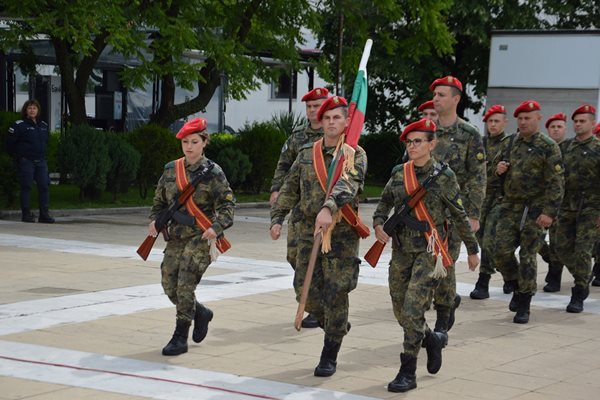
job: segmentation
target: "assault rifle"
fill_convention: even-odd
[[[157,232],[161,232],[165,235],[165,239],[169,239],[166,231],[168,223],[173,219],[183,222],[185,225],[189,225],[190,221],[194,224],[194,218],[177,211],[184,205],[188,199],[196,191],[196,186],[213,168],[215,164],[209,161],[205,166],[201,167],[181,193],[178,193],[169,207],[158,214],[155,220],[155,227]],[[137,252],[143,260],[146,260],[158,236],[148,235],[138,249]]]
[[[421,186],[417,190],[411,198],[404,201],[399,209],[384,223],[383,228],[384,232],[390,236],[397,247],[401,244],[398,241],[396,229],[401,224],[405,225],[412,229],[423,232],[429,231],[430,227],[427,221],[420,221],[410,215],[410,210],[414,208],[423,198],[427,194],[427,189],[448,165],[444,162],[439,169],[436,167],[431,175],[427,177]],[[377,240],[365,255],[364,258],[373,268],[375,268],[386,244]]]

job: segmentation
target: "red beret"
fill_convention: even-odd
[[[454,87],[461,91],[462,93],[463,89],[463,86],[461,82],[456,78],[452,76],[445,76],[447,77],[440,78],[433,81],[429,88],[429,89],[432,93],[436,87],[439,86],[447,86]]]
[[[318,121],[321,121],[324,113],[330,110],[341,107],[348,107],[348,102],[344,97],[338,96],[333,96],[326,99],[320,107],[317,113],[317,117]]]
[[[310,101],[327,98],[329,94],[328,90],[329,89],[317,87],[319,88],[315,88],[304,95],[301,100],[303,102]]]
[[[400,141],[404,141],[407,135],[411,132],[416,131],[429,133],[435,133],[436,129],[436,125],[433,121],[424,118],[418,121],[412,123],[405,127],[405,128],[400,136]]]
[[[177,132],[176,138],[181,139],[193,133],[202,133],[202,135],[208,137],[208,135],[205,131],[207,126],[207,121],[203,118],[195,118],[185,123],[181,129]]]
[[[598,123],[595,127],[593,131],[594,134],[596,135],[600,135],[600,123]]]
[[[432,100],[430,100],[423,103],[418,107],[418,111],[422,112],[423,110],[428,109],[434,109],[434,105]]]
[[[587,113],[596,115],[596,110],[594,106],[589,104],[584,104],[575,110],[572,115],[571,119],[575,119],[573,118],[578,114],[587,114]]]
[[[546,122],[545,124],[546,130],[550,124],[554,121],[561,120],[566,122],[567,120],[567,115],[563,112],[552,115]]]
[[[502,114],[506,114],[506,110],[504,106],[502,105],[497,104],[490,107],[485,114],[483,118],[483,122],[486,122],[489,117],[494,114],[498,113]]]
[[[533,100],[525,100],[516,108],[513,114],[514,117],[517,117],[519,113],[523,112],[540,111],[541,109],[540,105],[537,101]]]

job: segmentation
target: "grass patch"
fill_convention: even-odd
[[[105,192],[100,199],[93,201],[79,201],[79,189],[76,185],[68,184],[50,185],[50,209],[70,209],[93,208],[107,208],[152,206],[153,191],[149,192],[148,198],[142,200],[136,187],[132,187],[127,193],[119,193],[117,197],[117,201],[113,201],[112,194]],[[259,202],[268,202],[271,193],[265,192],[257,194],[239,192],[235,193],[238,203]],[[365,185],[361,198],[363,200],[368,197],[379,197],[383,189],[382,185]],[[38,209],[38,198],[37,189],[34,184],[31,193],[31,209],[34,210]],[[19,208],[17,195],[17,203],[5,209],[15,210]]]

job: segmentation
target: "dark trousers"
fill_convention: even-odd
[[[20,188],[20,201],[22,209],[30,209],[30,193],[33,181],[35,180],[38,189],[39,201],[39,209],[47,209],[49,206],[49,174],[46,160],[31,160],[24,158],[20,158],[18,161],[18,173]]]

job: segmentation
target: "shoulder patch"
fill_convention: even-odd
[[[232,193],[228,193],[225,197],[226,200],[231,202],[232,200],[233,202],[234,197]]]
[[[478,154],[477,152],[476,159],[479,161],[483,161],[485,158],[484,154],[480,152]]]
[[[555,172],[560,173],[563,171],[562,165],[560,163],[556,163],[554,167],[555,171]]]

